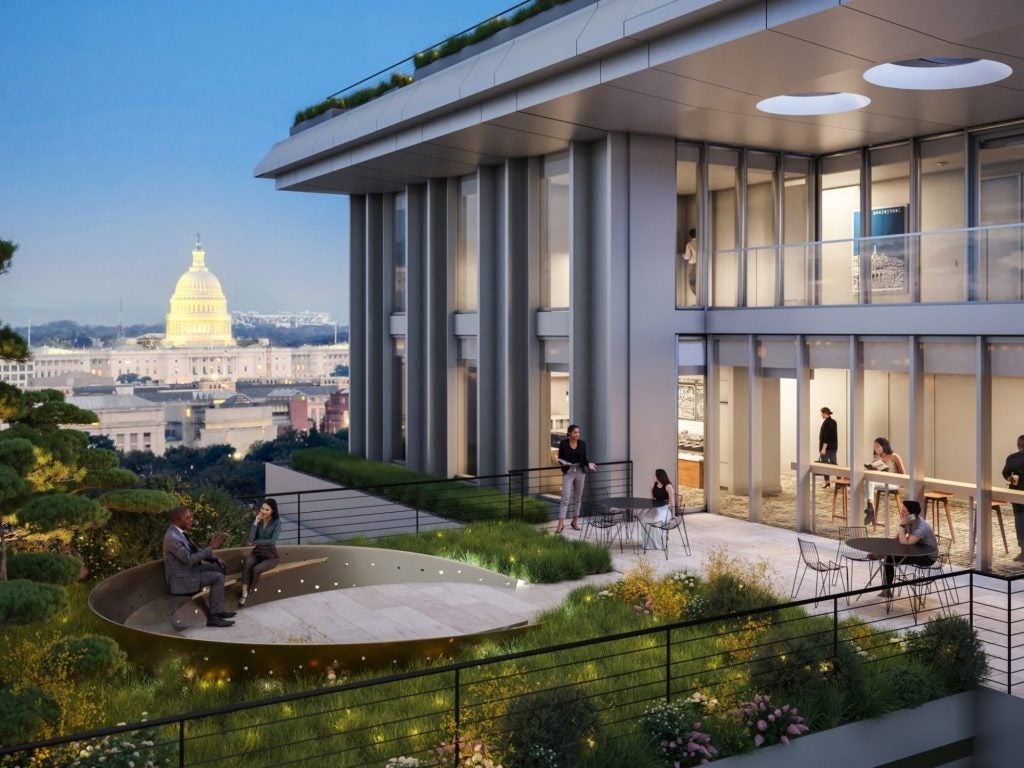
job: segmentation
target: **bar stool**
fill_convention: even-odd
[[[926,492],[924,495],[925,503],[924,514],[926,519],[930,519],[934,522],[934,532],[938,535],[941,529],[941,518],[938,511],[938,506],[940,502],[944,507],[951,540],[955,544],[955,533],[952,522],[949,501],[953,494],[944,492]],[[933,511],[933,517],[929,518],[928,513],[930,509]]]
[[[1008,545],[1005,530],[1003,518],[1001,510],[1001,506],[1010,502],[1003,500],[992,499],[992,511],[996,512],[998,522],[1004,547],[1004,552],[1008,555]]]
[[[901,503],[900,490],[899,486],[891,486],[887,488],[879,488],[875,490],[874,497],[875,520],[873,524],[873,530],[877,528],[878,520],[881,515],[881,511],[880,500],[884,492],[890,496],[894,497],[896,511],[898,516]]]
[[[848,494],[850,483],[848,478],[837,478],[832,481],[834,487],[832,507],[832,520],[838,519],[836,513],[838,496],[841,492],[842,498],[842,514],[841,519],[848,522]]]

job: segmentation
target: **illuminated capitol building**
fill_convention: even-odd
[[[55,388],[69,393],[76,387],[114,382],[120,377],[133,374],[167,385],[202,383],[209,388],[231,388],[237,380],[270,382],[327,381],[339,364],[348,365],[348,344],[295,347],[275,347],[266,342],[236,343],[231,330],[231,318],[220,282],[206,265],[206,255],[197,237],[190,267],[177,281],[166,319],[166,332],[127,340],[115,347],[83,349],[35,348],[30,362],[0,364],[0,379],[26,389]]]

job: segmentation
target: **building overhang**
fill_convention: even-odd
[[[511,158],[541,155],[615,132],[639,133],[817,155],[1011,120],[1024,115],[1024,4],[1017,0],[902,0],[717,0],[612,0],[585,6],[536,29],[496,45],[275,144],[255,169],[255,176],[274,179],[279,189],[344,194],[389,192],[433,178],[459,176]],[[880,87],[864,80],[863,73],[879,63],[931,57],[983,58],[1009,65],[1014,74],[991,85],[938,91],[913,91]],[[758,111],[756,103],[773,95],[852,91],[869,97],[872,103],[863,109],[825,116],[781,116]]]

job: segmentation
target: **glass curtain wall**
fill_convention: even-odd
[[[393,273],[393,299],[392,312],[397,313],[406,313],[406,281],[407,261],[406,232],[407,228],[407,198],[404,192],[394,197],[394,218],[392,255]]]
[[[541,269],[541,309],[565,309],[570,307],[570,282],[571,276],[569,246],[570,218],[569,201],[569,157],[567,152],[544,157],[541,181],[541,247],[540,251]]]
[[[676,165],[676,212],[677,216],[676,239],[676,307],[696,307],[699,302],[699,260],[698,245],[700,186],[700,147],[688,145],[678,145]]]
[[[916,299],[917,260],[916,247],[912,248],[907,233],[917,229],[912,224],[910,208],[910,145],[906,143],[898,145],[870,150],[871,208],[869,228],[872,239],[859,250],[870,255],[870,303],[906,303]],[[854,216],[854,229],[858,229],[859,217]]]
[[[406,352],[405,337],[395,337],[393,345],[393,351],[395,359],[395,376],[391,400],[392,416],[391,420],[393,433],[392,437],[394,445],[394,458],[400,461],[406,461],[406,446],[408,403]]]
[[[832,419],[836,422],[837,442],[836,465],[849,469],[852,460],[848,451],[849,444],[851,379],[849,370],[850,346],[847,337],[820,336],[804,338],[809,370],[808,431],[806,437],[811,459],[818,460],[822,425],[821,408],[832,410]],[[829,476],[829,487],[823,487],[826,477],[812,477],[814,499],[813,506],[815,515],[814,530],[819,534],[837,536],[839,526],[860,525],[863,518],[851,507],[852,495],[842,482],[837,483],[835,476]]]
[[[712,341],[712,363],[715,367],[719,390],[717,394],[719,454],[717,458],[719,478],[719,513],[748,520],[750,513],[749,495],[750,459],[749,436],[750,410],[748,341],[746,337],[719,337]]]
[[[1008,460],[1017,450],[1017,440],[1024,432],[1024,421],[1019,416],[1021,409],[1020,394],[1024,385],[1024,337],[988,339],[986,346],[990,357],[991,379],[987,394],[991,403],[991,443],[987,447],[991,453],[991,483],[993,504],[991,514],[993,564],[1001,570],[1009,572],[1019,572],[1024,568],[1024,564],[1013,559],[1024,552],[1024,518],[1018,521],[1007,498],[999,493],[1009,485],[1002,473]]]
[[[739,154],[737,150],[721,148],[708,148],[708,175],[707,184],[709,229],[705,251],[712,264],[711,285],[712,305],[722,307],[739,306],[743,267],[737,248],[738,214],[738,168]]]
[[[477,471],[478,421],[478,385],[477,340],[473,338],[460,338],[459,343],[459,358],[455,381],[457,405],[455,409],[455,418],[456,474],[475,475]]]
[[[456,311],[463,312],[476,312],[478,308],[479,223],[478,185],[476,176],[467,176],[460,179],[457,212],[457,234],[456,239],[455,270]]]
[[[679,505],[690,511],[706,509],[705,481],[706,366],[705,361],[705,341],[701,338],[679,337],[677,347],[678,401],[677,406],[678,445],[676,486]]]
[[[863,338],[861,345],[864,379],[863,383],[862,434],[864,438],[865,456],[852,458],[865,464],[873,461],[872,446],[876,438],[882,437],[887,439],[896,455],[900,457],[907,473],[913,471],[908,461],[911,441],[908,406],[910,402],[909,359],[908,341],[906,337]],[[885,535],[894,535],[898,519],[898,500],[906,497],[907,489],[905,481],[893,483],[868,480],[865,487],[865,498],[874,505],[878,524]],[[887,461],[887,472],[898,472],[897,461]]]
[[[786,156],[784,160],[783,205],[783,243],[792,245],[782,249],[781,275],[783,280],[782,293],[782,304],[792,306],[805,306],[813,303],[814,259],[815,250],[805,245],[813,240],[813,161],[808,157]]]
[[[1024,297],[1024,272],[1022,260],[1022,224],[1024,220],[1024,132],[980,139],[978,153],[979,193],[979,226],[998,227],[984,232],[978,239],[978,299],[984,301],[1017,301]]]
[[[746,203],[746,265],[747,275],[746,306],[768,307],[776,305],[776,264],[779,251],[777,247],[776,190],[775,180],[778,155],[768,153],[748,151],[746,157],[745,199]]]
[[[966,226],[964,199],[964,139],[962,134],[922,141],[919,148],[920,212],[919,217],[920,231],[924,233],[939,231],[935,234],[922,236],[919,246],[919,270],[920,298],[921,302],[966,301],[968,296],[967,286],[968,240],[965,233],[957,231],[949,232],[943,230],[960,230]]]
[[[818,275],[818,295],[816,303],[823,305],[842,305],[859,303],[860,273],[857,248],[851,246],[850,239],[861,236],[859,230],[855,229],[855,217],[859,227],[861,184],[861,156],[858,151],[823,158],[821,162],[821,227],[820,238],[823,242],[816,270]]]

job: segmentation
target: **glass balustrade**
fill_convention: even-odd
[[[1000,302],[1024,300],[1024,224],[1011,224],[975,228],[721,250],[715,252],[712,261],[713,306],[726,307],[812,306],[960,302]],[[745,290],[740,290],[739,282],[745,274]]]

